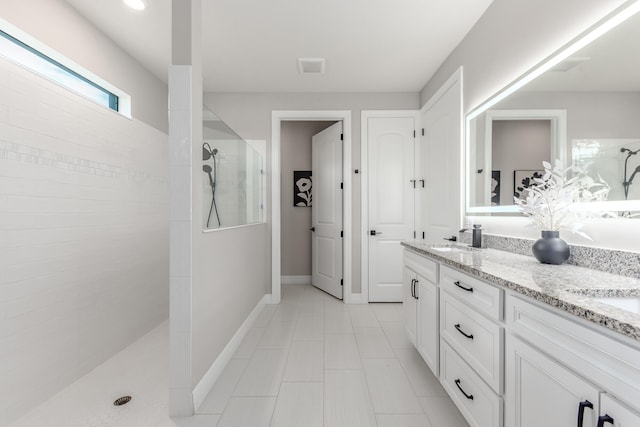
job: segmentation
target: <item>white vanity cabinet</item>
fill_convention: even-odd
[[[403,284],[404,290],[403,295],[405,328],[410,339],[432,371],[437,377],[439,370],[439,357],[438,292],[437,282],[438,274],[438,264],[421,256],[405,251],[404,256]]]
[[[596,427],[599,391],[579,376],[574,374],[535,348],[514,337],[509,337],[507,341],[507,367],[509,386],[507,398],[507,425],[514,427],[565,426],[573,426]]]
[[[430,258],[406,250],[405,255],[405,325],[412,341],[471,427],[640,427],[640,342],[604,328],[570,313],[508,289],[485,281]]]
[[[598,420],[598,427],[625,427],[640,426],[640,413],[634,411],[618,401],[611,395],[604,393],[601,394],[600,407],[600,412]]]
[[[631,342],[622,342],[583,323],[566,317],[547,307],[510,295],[506,302],[506,318],[510,333],[507,337],[506,350],[506,425],[516,427],[536,427],[542,424],[549,427],[561,427],[571,425],[587,427],[640,426],[640,349]]]

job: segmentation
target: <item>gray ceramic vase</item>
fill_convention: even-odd
[[[542,263],[548,264],[559,265],[565,262],[570,257],[570,249],[567,243],[563,240],[559,238],[559,231],[541,231],[542,238],[536,241],[532,247],[533,253],[536,259]]]

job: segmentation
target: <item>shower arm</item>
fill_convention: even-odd
[[[633,151],[627,148],[621,148],[620,151],[624,153],[624,151],[628,153],[625,160],[624,169],[624,179],[623,183],[622,183],[625,195],[625,201],[628,197],[629,188],[635,176],[640,170],[640,166],[639,165],[627,180],[628,163],[629,159],[640,152],[640,149]]]

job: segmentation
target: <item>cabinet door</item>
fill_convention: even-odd
[[[601,419],[604,427],[635,427],[640,426],[640,414],[636,413],[619,402],[611,396],[605,393],[601,395],[600,411]]]
[[[425,361],[435,375],[439,377],[439,340],[438,309],[438,289],[436,285],[430,282],[419,274],[417,277],[418,283],[418,325],[417,332],[418,334],[417,347]]]
[[[416,274],[411,268],[404,266],[403,271],[403,299],[404,321],[405,329],[411,342],[416,346],[417,340],[416,341],[417,324],[417,300],[413,297],[414,293]]]
[[[533,347],[510,335],[507,340],[506,353],[506,388],[506,426],[515,427],[563,427],[581,425],[585,427],[596,427],[598,410],[599,394],[595,387]],[[583,417],[583,423],[579,424],[580,417]],[[584,408],[581,412],[581,402]],[[590,402],[592,408],[588,407]]]

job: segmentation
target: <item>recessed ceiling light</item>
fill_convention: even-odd
[[[124,3],[129,7],[135,10],[141,11],[145,9],[147,6],[147,1],[145,0],[123,0]]]
[[[325,71],[325,58],[298,58],[298,69],[301,74],[323,74]]]

